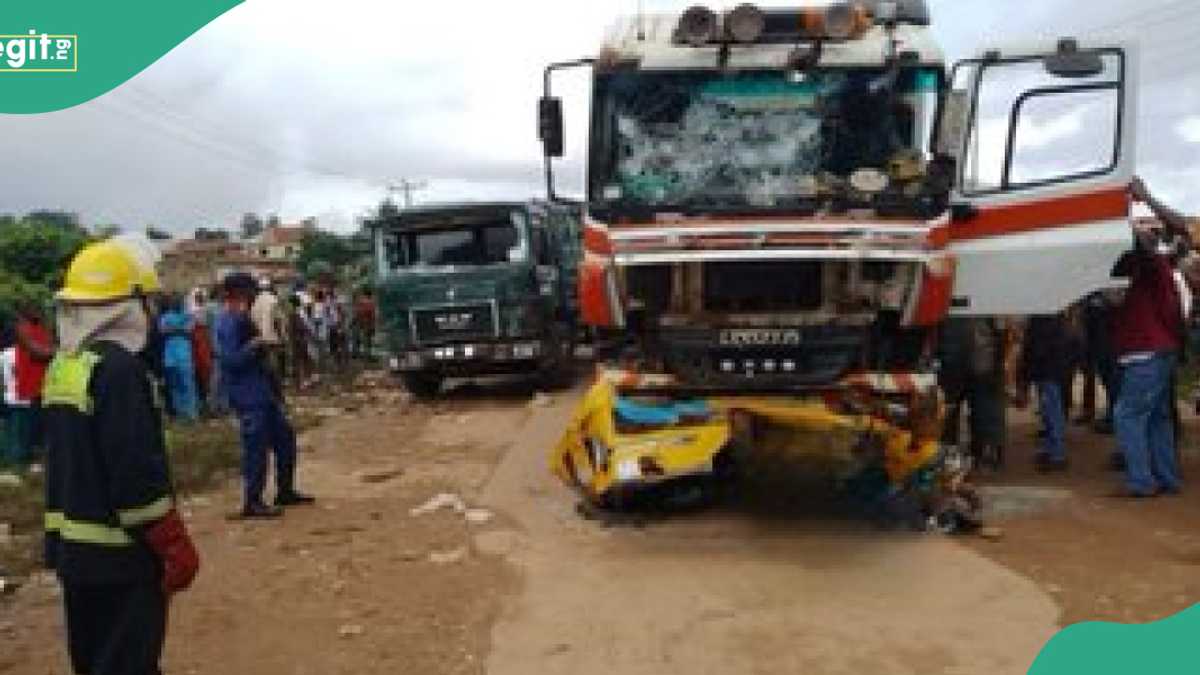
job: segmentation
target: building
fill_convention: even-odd
[[[165,248],[160,266],[160,274],[164,289],[173,292],[184,292],[193,288],[214,284],[219,281],[218,270],[229,260],[243,256],[243,246],[237,242],[214,240],[178,240]]]
[[[258,278],[268,278],[279,284],[290,284],[299,280],[300,276],[296,267],[304,236],[312,230],[311,225],[269,226],[259,237],[243,242],[218,240],[181,240],[172,242],[164,250],[160,273],[166,290],[174,292],[184,292],[197,287],[215,284],[231,272],[246,272]]]
[[[307,225],[268,226],[261,235],[246,244],[246,252],[252,257],[262,260],[295,262],[299,257],[304,237],[313,229]]]

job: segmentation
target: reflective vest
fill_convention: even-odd
[[[126,583],[155,578],[159,574],[157,559],[141,541],[141,529],[165,516],[174,507],[161,421],[147,370],[138,358],[112,343],[98,343],[75,353],[60,353],[51,361],[42,392],[47,445],[45,539],[47,564],[64,578],[84,583]]]

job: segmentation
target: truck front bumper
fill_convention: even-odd
[[[398,373],[435,372],[447,374],[499,374],[528,371],[531,364],[539,361],[550,352],[544,343],[536,340],[515,340],[502,342],[470,343],[451,344],[416,348],[394,354],[389,360],[389,369]]]

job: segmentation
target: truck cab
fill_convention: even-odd
[[[392,211],[373,223],[381,325],[389,355],[389,366],[416,396],[437,396],[445,379],[535,372],[547,378],[560,378],[569,368],[577,325],[576,279],[580,254],[578,210],[569,206],[514,202],[510,203],[451,204]]]
[[[950,70],[930,28],[932,19],[923,0],[874,0],[765,10],[746,3],[722,14],[698,5],[680,14],[634,16],[612,27],[597,57],[550,66],[538,115],[548,161],[561,154],[561,105],[549,89],[555,71],[584,64],[593,71],[580,312],[588,325],[625,331],[642,347],[641,371],[670,374],[680,383],[696,389],[781,390],[833,387],[855,373],[928,373],[935,326],[951,315],[980,316],[1050,314],[1111,283],[1111,266],[1130,243],[1126,186],[1133,172],[1134,52],[1070,39],[1019,49],[991,50]]]

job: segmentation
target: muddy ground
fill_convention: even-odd
[[[1118,483],[1102,466],[1112,440],[1074,429],[1070,438],[1075,463],[1067,476],[1040,477],[1027,468],[1033,445],[1029,418],[1015,417],[1009,469],[987,481],[1004,535],[997,541],[885,532],[781,476],[743,490],[740,498],[714,509],[612,527],[577,517],[571,495],[547,474],[545,458],[582,388],[535,402],[532,386],[506,383],[456,389],[437,405],[412,404],[400,395],[346,409],[323,410],[324,424],[302,437],[302,483],[321,497],[318,507],[292,510],[282,522],[245,524],[225,520],[237,502],[236,486],[192,499],[186,507],[205,562],[199,582],[173,604],[166,672],[191,674],[488,673],[497,675],[623,673],[1024,673],[1046,640],[1064,624],[1091,619],[1147,621],[1168,616],[1200,599],[1200,541],[1196,534],[1200,492],[1134,504],[1108,497]],[[65,674],[59,602],[54,582],[43,577],[0,604],[0,673]],[[463,501],[423,516],[410,513],[443,492]],[[1200,422],[1188,420],[1200,440]]]

